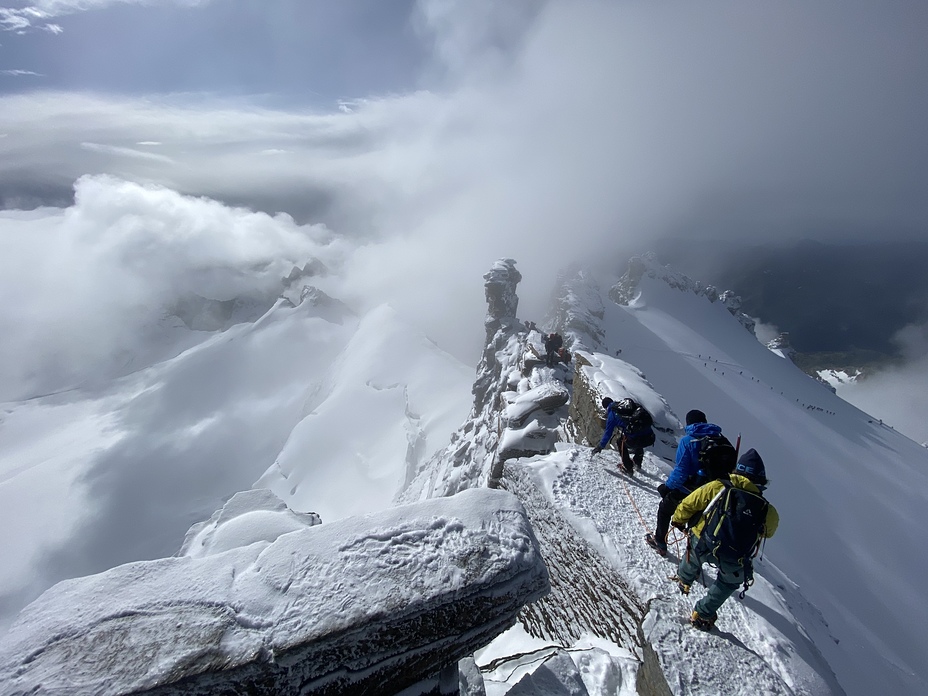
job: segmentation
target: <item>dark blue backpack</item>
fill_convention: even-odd
[[[717,559],[738,563],[742,563],[754,555],[764,529],[769,504],[761,495],[733,486],[729,480],[723,480],[724,487],[705,510],[706,522],[701,533],[699,543],[714,554]]]

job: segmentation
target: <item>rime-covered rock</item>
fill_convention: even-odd
[[[558,378],[569,378],[570,373],[564,366],[544,367],[540,357],[543,347],[535,343],[540,336],[538,331],[528,329],[513,315],[518,306],[517,284],[521,278],[512,259],[502,259],[485,275],[488,310],[485,323],[487,340],[473,386],[474,406],[467,420],[452,436],[449,446],[434,455],[417,473],[397,498],[401,501],[451,494],[475,486],[496,486],[503,464],[508,459],[552,452],[557,441],[562,409],[569,399],[569,391]]]
[[[266,496],[252,496],[259,508],[249,510],[243,497],[188,534],[184,556],[123,565],[100,574],[59,583],[26,608],[0,643],[0,682],[3,694],[94,694],[100,696],[128,694],[392,694],[449,670],[457,674],[456,663],[514,624],[519,609],[549,592],[548,575],[523,505],[509,492],[482,489],[320,526],[269,505]],[[233,526],[251,514],[254,531],[239,536],[242,546],[236,546]],[[209,552],[194,556],[191,550],[204,548]]]
[[[521,328],[516,315],[519,300],[515,290],[522,277],[515,267],[515,261],[511,259],[501,259],[484,275],[485,285],[485,292],[488,308],[485,320],[486,342],[473,389],[474,399],[474,414],[480,413],[486,406],[486,401],[502,375],[502,364],[496,354],[505,349]]]
[[[766,344],[769,349],[784,358],[791,359],[796,352],[791,345],[788,332],[781,332],[772,340]]]
[[[568,403],[570,396],[569,392],[561,383],[552,381],[544,383],[521,394],[509,393],[505,396],[512,394],[502,413],[502,420],[508,428],[519,428],[525,425],[530,416],[541,411],[551,414]]]
[[[516,292],[516,288],[522,277],[515,267],[516,262],[512,259],[500,259],[493,266],[490,271],[484,274],[486,299],[488,304],[488,311],[485,323],[488,331],[495,331],[500,323],[517,322],[516,318],[519,300]]]

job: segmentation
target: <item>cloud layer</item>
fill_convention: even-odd
[[[928,56],[916,20],[928,12],[922,4],[898,1],[872,8],[865,4],[667,3],[550,0],[544,3],[423,2],[414,20],[433,57],[419,90],[343,101],[330,113],[268,107],[266,100],[197,95],[133,97],[52,92],[23,94],[0,98],[0,195],[6,207],[68,206],[74,181],[87,174],[114,178],[82,180],[97,193],[68,210],[43,213],[76,259],[114,262],[113,277],[124,275],[121,257],[98,255],[94,234],[133,216],[155,215],[146,196],[123,194],[124,180],[154,186],[271,213],[286,211],[297,223],[264,216],[261,223],[290,256],[304,248],[289,240],[304,223],[321,223],[359,248],[345,259],[346,282],[339,295],[360,307],[384,299],[424,322],[433,337],[460,358],[473,360],[479,347],[472,331],[484,314],[480,277],[498,257],[514,257],[523,273],[521,314],[539,321],[553,277],[571,260],[595,260],[616,270],[624,249],[646,245],[658,236],[767,239],[836,234],[851,228],[899,234],[928,225],[928,203],[919,187],[928,175],[923,123],[928,122]],[[37,256],[33,246],[5,230],[13,218],[1,222],[10,258]],[[155,297],[170,277],[187,272],[157,255],[163,277],[148,277]],[[171,225],[195,224],[206,205],[169,204],[184,214]],[[249,213],[217,205],[208,216],[229,218],[222,225],[238,225]],[[77,2],[42,10],[89,9]],[[55,268],[28,260],[23,267]]]
[[[230,208],[210,200],[185,197],[167,189],[141,186],[106,177],[84,177],[76,183],[76,204],[68,209],[0,213],[0,331],[6,337],[0,350],[0,400],[20,399],[87,384],[123,373],[128,362],[144,354],[160,360],[171,356],[170,327],[161,323],[175,303],[193,295],[221,301],[266,292],[274,296],[290,271],[316,257],[333,264],[338,262],[338,244],[331,244],[324,228],[297,225],[286,216],[271,217],[261,213]]]

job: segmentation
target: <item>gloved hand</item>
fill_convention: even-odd
[[[594,455],[598,454],[602,451],[602,447],[598,446],[597,446],[592,449],[592,454]]]
[[[670,524],[671,524],[671,526],[682,531],[687,531],[685,523],[679,522],[672,520]]]

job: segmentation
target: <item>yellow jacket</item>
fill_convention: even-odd
[[[724,486],[723,482],[719,480],[713,480],[698,488],[681,501],[673,515],[673,521],[680,524],[685,524],[698,513],[702,513]],[[762,536],[768,538],[773,536],[779,524],[779,515],[774,506],[768,502],[765,524]],[[730,479],[733,486],[754,493],[760,493],[758,487],[747,478],[738,474],[731,474]],[[699,520],[692,528],[692,532],[699,537],[705,524],[705,516],[700,516]]]

